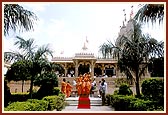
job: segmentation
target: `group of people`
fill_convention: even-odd
[[[105,95],[107,92],[107,84],[104,78],[102,78],[98,85],[96,84],[95,77],[92,81],[91,76],[89,73],[85,73],[84,75],[79,75],[79,77],[75,78],[73,82],[73,84],[76,88],[77,92],[77,95],[81,97],[82,96],[87,96],[87,97],[91,94],[92,90],[96,89],[96,85],[98,87],[99,93],[99,95],[98,96],[102,98],[102,105],[106,104],[105,103]],[[63,78],[61,90],[62,93],[66,95],[67,99],[71,94],[71,92],[73,87],[74,86],[70,85],[69,80],[67,83],[65,79],[66,78]]]
[[[63,78],[63,80],[61,84],[61,91],[64,95],[65,94],[66,97],[68,98],[71,94],[72,90],[72,86],[68,80],[67,83],[65,78]]]
[[[88,97],[90,93],[91,87],[91,75],[88,73],[83,74],[85,75],[78,75],[80,76],[76,78],[76,87],[78,96],[87,96]]]

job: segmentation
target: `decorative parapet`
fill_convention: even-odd
[[[97,63],[118,63],[118,60],[117,59],[109,58],[98,58],[96,62]]]
[[[59,61],[63,61],[67,62],[67,61],[71,62],[72,61],[72,57],[54,57],[54,59],[53,57],[51,61],[54,62]]]
[[[94,55],[94,53],[77,53],[76,52],[75,57],[84,57],[95,58]]]

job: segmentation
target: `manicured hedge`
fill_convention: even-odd
[[[30,99],[24,102],[14,102],[10,104],[5,108],[3,109],[6,111],[46,111],[48,107],[48,102],[44,100]]]
[[[55,96],[49,96],[45,97],[41,100],[35,99],[28,99],[27,101],[21,102],[15,102],[11,103],[5,108],[3,109],[6,111],[54,111],[52,110],[61,111],[65,106],[65,95],[59,94],[61,95]]]
[[[47,96],[42,99],[43,100],[44,100],[48,102],[48,110],[52,110],[51,111],[55,109],[56,109],[56,102],[57,96]]]
[[[118,92],[119,95],[132,95],[133,93],[128,84],[123,83],[123,84],[120,85]]]
[[[29,93],[12,93],[11,96],[10,102],[17,102],[17,101],[21,102],[25,101],[30,98]]]
[[[143,94],[145,98],[147,98],[151,100],[159,100],[165,98],[163,97],[164,95],[164,81],[160,79],[156,79],[152,78],[150,79],[144,80],[142,84],[142,94]]]
[[[65,95],[63,94],[59,94],[59,96],[57,96],[56,101],[56,109],[57,111],[61,111],[65,106]]]
[[[110,105],[115,108],[115,111],[162,111],[164,110],[163,106],[161,106],[157,105],[157,102],[155,101],[140,99],[133,96],[117,95],[107,95],[106,98],[107,101],[109,105]]]
[[[149,110],[150,107],[153,106],[153,102],[149,100],[145,100],[139,99],[137,97],[137,100],[131,102],[130,101],[129,110],[136,111],[145,111]]]
[[[131,108],[129,108],[131,102],[136,100],[136,98],[132,96],[117,95],[111,95],[111,104],[115,109],[117,111],[127,111]]]
[[[60,88],[58,87],[54,87],[53,92],[52,96],[53,95],[59,95],[60,91]]]

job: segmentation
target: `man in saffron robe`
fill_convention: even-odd
[[[65,94],[66,97],[66,85],[67,87],[66,79],[64,77],[63,80],[61,84],[61,91],[64,95]]]
[[[91,87],[90,79],[87,75],[85,78],[85,91],[87,96],[89,96]]]
[[[82,92],[82,84],[83,76],[81,74],[77,79],[77,81],[76,88],[78,92],[78,96],[80,96]]]
[[[82,95],[86,94],[85,89],[85,82],[83,78],[81,88],[82,89],[81,93]]]
[[[72,86],[71,86],[69,81],[68,80],[66,87],[66,95],[67,93],[66,97],[68,98],[71,94],[72,90]]]

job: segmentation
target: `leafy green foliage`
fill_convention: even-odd
[[[35,99],[31,100],[33,99],[23,102],[14,102],[10,104],[10,105],[3,109],[6,111],[46,111],[48,107],[48,102],[44,100],[39,100]]]
[[[28,31],[33,29],[34,22],[37,20],[37,16],[32,12],[25,9],[21,6],[17,4],[5,4],[4,7],[4,35],[10,34],[9,33],[10,29],[14,30],[15,32],[18,28],[19,31],[23,31],[24,30]]]
[[[119,88],[118,94],[121,95],[132,95],[133,93],[129,86],[127,85],[129,84],[122,84]]]
[[[14,59],[9,61],[21,61],[29,62],[25,65],[22,64],[23,66],[23,68],[22,67],[22,66],[19,66],[18,70],[19,72],[23,72],[28,71],[28,76],[30,73],[30,78],[31,82],[30,87],[30,95],[32,98],[33,83],[36,78],[39,74],[41,75],[46,72],[51,72],[53,69],[50,62],[48,61],[47,56],[51,55],[52,57],[52,52],[49,47],[49,45],[44,45],[38,48],[39,49],[35,49],[36,47],[36,45],[34,45],[34,40],[32,39],[24,40],[23,38],[16,36],[17,40],[16,40],[15,44],[22,53],[20,54],[22,58],[17,59],[18,52],[11,52],[11,53],[14,57],[12,59]],[[6,54],[6,56],[4,57],[9,57],[8,54],[11,56],[9,52],[4,54]],[[22,78],[24,75],[21,74]],[[25,77],[26,78],[27,78],[26,74]],[[21,69],[24,68],[24,70]],[[16,59],[15,57],[16,56]]]
[[[64,103],[65,99],[64,96],[60,95],[56,96],[47,96],[42,99],[43,100],[45,100],[49,102],[48,110],[52,110],[56,109],[58,111],[62,110],[65,106],[65,101]]]
[[[148,109],[148,107],[149,109],[152,104],[152,101],[148,100],[137,99],[137,100],[130,102],[129,109],[133,111],[147,111]]]
[[[48,84],[52,84],[54,86],[58,86],[58,79],[57,75],[53,72],[44,72],[44,73],[36,77],[34,81],[34,85],[41,86],[39,85]]]
[[[11,96],[10,101],[12,102],[16,102],[17,101],[21,102],[25,101],[30,98],[29,93],[12,93]]]
[[[59,94],[56,99],[56,109],[57,111],[61,111],[65,106],[65,95]]]
[[[108,106],[111,105],[111,100],[112,102],[111,98],[111,94],[106,94],[105,99],[106,97],[106,102],[105,102]]]
[[[33,104],[33,107],[34,111],[44,111],[48,110],[48,103],[50,103],[44,100],[32,99],[28,99],[27,102],[29,102]]]
[[[161,111],[165,110],[163,108],[163,106],[156,105],[158,104],[155,101],[140,99],[133,96],[116,95],[108,95],[109,101],[110,101],[109,104],[113,106],[112,107],[116,108],[115,109],[115,111]]]
[[[54,111],[52,110],[56,109],[56,96],[47,96],[42,99],[43,100],[44,100],[48,102],[49,103],[48,108],[48,110]]]
[[[119,91],[120,90],[114,90],[114,95],[118,95]]]
[[[4,80],[4,107],[8,106],[9,101],[10,103],[11,95],[10,90],[7,84],[7,82],[8,81]]]
[[[157,21],[155,20],[159,20],[159,24],[162,20],[163,22],[164,14],[164,4],[144,4],[146,5],[141,5],[143,6],[139,9],[134,18],[142,23],[145,23],[151,21],[153,23]]]
[[[19,60],[21,61],[18,61],[12,64],[10,69],[7,71],[5,79],[9,80],[7,81],[15,80],[13,81],[17,81],[24,80],[22,81],[26,80],[29,80],[31,76],[29,68],[30,68],[31,63],[29,61],[23,60]]]
[[[60,93],[60,88],[58,87],[54,87],[53,91],[53,95],[59,95]]]
[[[135,97],[131,96],[117,95],[111,95],[111,104],[115,109],[115,111],[125,111],[129,110],[129,106],[132,101],[137,100]]]
[[[164,57],[159,57],[161,58],[154,58],[149,60],[152,60],[152,63],[149,64],[148,68],[151,73],[151,77],[164,77]]]
[[[155,78],[151,79],[153,78],[145,80],[144,80],[142,84],[142,93],[144,96],[146,98],[151,100],[160,101],[162,100],[163,102],[164,94],[164,81],[160,79],[153,79]]]
[[[129,79],[132,84],[134,80],[136,84],[136,91],[137,95],[140,95],[139,81],[142,75],[143,77],[146,69],[147,69],[150,60],[148,59],[155,57],[163,57],[164,55],[164,43],[163,41],[159,42],[155,39],[148,35],[149,34],[144,35],[142,32],[141,24],[137,22],[138,21],[132,19],[128,22],[131,24],[132,28],[130,28],[129,32],[124,35],[119,36],[114,44],[112,43],[113,42],[105,43],[100,47],[100,51],[102,51],[103,56],[108,58],[109,56],[107,55],[110,55],[116,59],[117,56],[118,60],[118,67],[122,73],[123,72],[126,76],[128,80]]]
[[[129,79],[125,78],[117,78],[115,81],[115,86],[118,87],[122,84],[123,84],[123,83],[132,85]]]
[[[39,98],[42,98],[46,96],[53,95],[55,92],[58,96],[59,91],[57,90],[58,91],[57,93],[55,89],[54,91],[54,86],[58,86],[58,80],[56,74],[53,72],[46,72],[44,73],[40,76],[36,77],[34,84],[40,86],[41,86],[39,90],[38,90],[36,95],[38,99]]]

